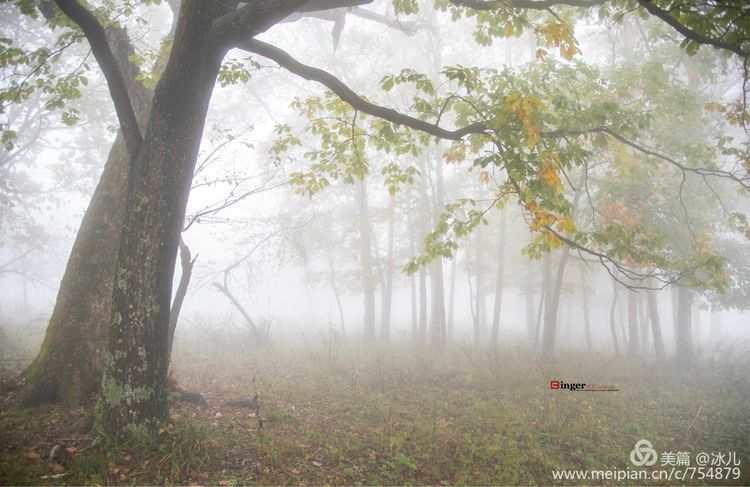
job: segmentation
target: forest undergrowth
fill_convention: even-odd
[[[686,452],[734,451],[743,462],[742,477],[732,483],[747,485],[750,454],[750,383],[746,374],[750,364],[746,351],[721,348],[705,353],[693,371],[680,371],[649,358],[628,358],[560,351],[554,364],[543,363],[527,348],[501,348],[493,354],[465,346],[452,346],[442,353],[403,345],[363,347],[327,340],[284,347],[272,344],[263,349],[219,353],[195,352],[183,346],[177,355],[173,375],[180,389],[171,395],[171,423],[159,429],[158,437],[134,438],[125,443],[112,438],[93,441],[88,428],[90,410],[54,405],[25,410],[14,407],[12,386],[3,391],[0,415],[0,484],[199,484],[230,485],[259,484],[581,484],[552,479],[552,470],[630,469],[629,454],[638,440],[648,439],[658,452]],[[617,392],[577,392],[550,389],[550,381],[613,385]],[[201,399],[185,391],[201,393]]]

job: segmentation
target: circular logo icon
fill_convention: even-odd
[[[655,464],[657,460],[657,453],[651,442],[645,439],[641,439],[636,443],[634,448],[630,454],[630,460],[633,465],[638,466],[651,466]]]

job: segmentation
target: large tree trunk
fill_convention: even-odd
[[[182,227],[186,204],[210,98],[223,53],[209,51],[209,35],[216,6],[209,2],[185,0],[182,5],[172,49],[166,68],[156,88],[147,129],[137,156],[131,160],[127,200],[112,302],[112,316],[105,355],[101,392],[97,407],[96,426],[102,433],[114,435],[155,425],[167,419],[167,353],[172,280],[178,243]]]
[[[676,319],[677,325],[675,339],[675,359],[678,366],[685,367],[689,367],[693,361],[692,317],[692,308],[693,294],[692,290],[685,286],[679,285],[677,294],[678,294],[677,318]]]
[[[493,313],[490,338],[490,350],[496,350],[497,346],[504,288],[504,273],[505,267],[504,262],[506,231],[506,223],[505,212],[503,209],[502,217],[500,223],[498,244],[497,265],[495,288],[495,293]]]
[[[37,356],[25,372],[25,386],[21,395],[21,403],[26,406],[60,400],[68,404],[88,402],[99,389],[102,375],[102,359],[111,309],[111,302],[118,245],[124,208],[128,168],[128,155],[122,137],[118,136],[112,148],[102,176],[82,221],[68,261],[42,346]]]
[[[28,406],[60,400],[68,404],[79,404],[91,400],[101,386],[102,362],[111,310],[111,303],[117,255],[125,207],[129,165],[129,158],[123,137],[119,134],[110,150],[103,172],[79,228],[59,289],[56,301],[41,348],[37,356],[24,373],[25,385],[21,395],[21,404]],[[111,27],[107,32],[110,46],[125,79],[133,107],[140,123],[144,126],[150,110],[151,94],[136,78],[137,74],[127,58],[135,52],[124,30]]]

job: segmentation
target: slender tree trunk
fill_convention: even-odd
[[[505,212],[503,209],[502,217],[500,222],[497,259],[498,265],[496,273],[495,294],[492,324],[490,342],[490,349],[495,351],[498,341],[504,286],[504,276],[505,266],[504,262],[506,231],[506,221]]]
[[[431,281],[432,293],[432,348],[441,349],[446,345],[446,323],[444,277],[443,258],[437,258],[432,263]],[[443,165],[439,143],[436,147],[436,155],[434,159],[435,169],[435,184],[433,196],[432,215],[433,226],[437,225],[440,215],[444,209],[444,194]],[[440,37],[434,37],[435,47],[434,53],[436,57],[433,64],[434,70],[441,70],[441,63],[442,43]]]
[[[587,346],[587,350],[590,354],[592,351],[592,343],[590,321],[590,313],[588,296],[588,292],[586,280],[585,272],[583,268],[580,269],[581,279],[581,286],[583,302],[583,308],[585,332],[585,337]]]
[[[693,343],[695,348],[700,350],[701,342],[701,333],[702,329],[701,314],[701,310],[697,300],[693,299],[693,318]]]
[[[371,234],[368,198],[366,184],[364,180],[357,184],[357,192],[359,211],[358,223],[360,235],[360,253],[361,279],[363,291],[364,307],[364,339],[367,343],[375,340],[375,279],[373,267]]]
[[[638,295],[638,301],[639,317],[640,327],[641,349],[642,353],[647,354],[649,349],[649,316],[647,300],[646,296]]]
[[[110,316],[117,254],[125,208],[129,166],[129,157],[122,135],[118,134],[108,156],[103,172],[81,223],[64,273],[42,345],[36,358],[24,372],[25,384],[20,396],[21,405],[30,406],[60,400],[71,405],[89,402],[100,389],[102,374],[102,361]],[[124,30],[112,28],[108,30],[109,44],[126,81],[132,104],[140,123],[143,127],[150,111],[151,95],[136,78],[137,73],[127,59],[135,52]]]
[[[450,274],[449,300],[448,305],[447,327],[446,334],[446,341],[450,341],[453,337],[454,327],[455,293],[456,278],[456,255],[451,261]]]
[[[677,285],[671,285],[670,288],[670,292],[672,312],[673,336],[676,339],[678,332],[678,325],[679,293],[679,289]]]
[[[250,315],[242,305],[240,301],[228,290],[227,280],[225,279],[224,285],[214,281],[213,286],[223,294],[240,313],[243,317],[254,338],[257,343],[262,343],[266,338],[264,333],[252,318]]]
[[[542,271],[542,281],[538,307],[537,308],[537,314],[536,323],[533,341],[533,345],[535,349],[538,347],[540,332],[545,306],[551,292],[552,281],[551,272],[551,256],[548,252],[543,256]]]
[[[617,334],[616,323],[616,314],[618,295],[618,282],[613,279],[613,294],[612,303],[610,309],[610,329],[612,337],[615,353],[616,357],[620,355],[620,351]]]
[[[417,276],[413,273],[409,278],[411,305],[411,337],[414,342],[416,342],[418,338],[418,332],[419,328],[418,317],[417,290]],[[409,242],[409,253],[410,257],[416,256],[416,238],[414,229],[415,225],[410,216],[408,216],[407,219]],[[411,202],[411,196],[407,199]],[[411,215],[411,210],[407,213]],[[409,191],[409,195],[411,195],[411,191]]]
[[[182,5],[172,49],[166,68],[156,88],[149,120],[138,155],[132,158],[128,184],[128,194],[112,301],[112,314],[99,401],[97,406],[96,425],[100,432],[111,435],[155,425],[167,419],[167,349],[172,280],[177,249],[190,187],[209,102],[223,53],[209,52],[209,36],[215,7],[213,3],[185,0]]]
[[[558,266],[553,288],[551,293],[546,301],[543,337],[543,342],[542,357],[546,360],[552,360],[557,328],[557,318],[559,305],[559,301],[563,283],[565,269],[570,253],[570,248],[566,246],[562,253]]]
[[[691,289],[685,286],[679,285],[678,291],[677,328],[675,338],[675,358],[678,366],[685,367],[691,366],[693,362],[692,316],[692,309],[693,293]]]
[[[715,342],[719,341],[721,337],[722,315],[722,310],[718,308],[712,308],[711,313],[710,336],[712,341]]]
[[[443,274],[443,267],[441,259],[436,259],[431,266],[431,289],[432,299],[431,301],[432,311],[430,331],[430,344],[433,349],[440,349],[444,347],[445,343],[445,304]]]
[[[640,352],[640,345],[637,306],[637,294],[632,290],[628,290],[628,307],[627,307],[629,331],[628,350],[628,356],[632,357],[637,356]]]
[[[421,266],[418,274],[419,292],[419,324],[417,338],[417,342],[420,346],[424,346],[426,343],[427,329],[427,276],[425,267]]]
[[[427,190],[427,180],[426,165],[423,158],[419,158],[418,163],[420,172],[419,185],[419,228],[420,242],[427,235],[430,218],[429,200]],[[418,342],[420,346],[425,346],[427,342],[428,325],[427,298],[427,270],[425,266],[421,266],[419,272],[419,325]]]
[[[386,341],[390,340],[392,305],[393,267],[394,239],[395,199],[391,198],[389,203],[388,214],[388,239],[386,260],[385,264],[383,293],[381,305],[381,323],[380,336],[381,340]]]
[[[475,309],[474,316],[475,320],[474,327],[474,339],[476,347],[480,347],[486,325],[486,310],[484,290],[484,267],[482,247],[482,230],[481,225],[476,230],[476,245],[475,280]]]
[[[524,295],[525,301],[525,313],[528,345],[532,347],[534,338],[535,318],[534,295],[529,288]]]
[[[657,359],[663,361],[666,355],[662,334],[655,291],[647,291],[647,302],[650,321],[652,330],[654,345],[654,349]]]
[[[181,237],[179,242],[181,270],[181,274],[179,283],[173,299],[170,311],[168,340],[167,353],[167,364],[171,364],[172,351],[177,324],[191,278],[195,259],[193,259],[189,248]]]
[[[334,267],[333,261],[329,259],[329,281],[331,285],[337,305],[338,310],[340,319],[340,327],[343,340],[346,336],[346,331],[344,313],[341,297],[336,278],[336,273]]]

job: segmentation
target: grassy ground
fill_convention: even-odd
[[[209,404],[200,406],[175,399],[172,405],[172,425],[164,428],[157,438],[127,443],[104,441],[94,445],[79,426],[86,423],[87,411],[50,406],[24,411],[5,406],[0,415],[0,484],[222,484],[578,484],[582,481],[554,481],[553,469],[628,469],[630,452],[638,439],[649,439],[657,451],[691,452],[734,451],[742,463],[740,480],[707,483],[747,485],[750,480],[750,384],[747,377],[748,361],[740,355],[722,354],[690,374],[653,366],[652,362],[561,354],[555,366],[538,363],[526,349],[505,349],[494,355],[456,347],[441,355],[404,347],[365,349],[322,346],[267,350],[230,357],[182,355],[176,374],[181,387],[203,393]],[[574,392],[549,390],[552,378],[570,382],[605,383],[619,387],[619,392]],[[235,402],[258,395],[259,409]],[[51,462],[49,454],[59,444]],[[622,483],[613,480],[590,483]]]

